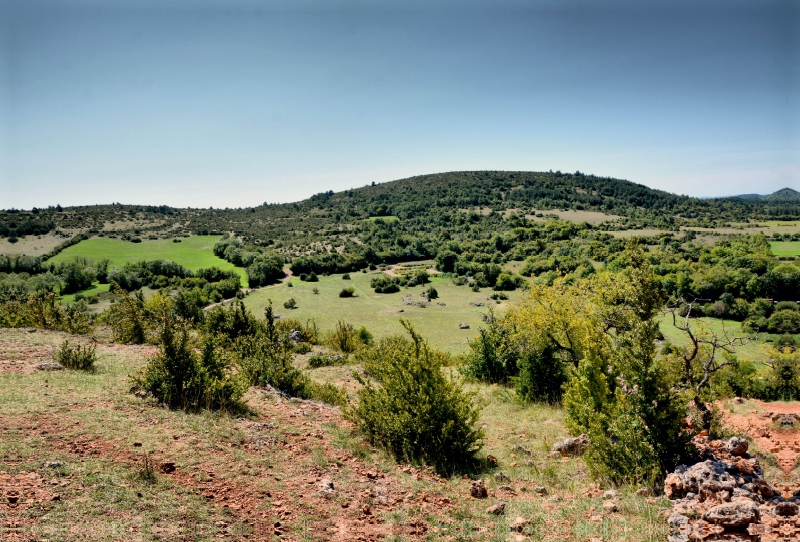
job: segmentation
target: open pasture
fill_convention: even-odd
[[[791,242],[773,242],[769,244],[774,255],[778,257],[783,256],[800,256],[800,242],[796,241]]]
[[[498,303],[487,298],[496,292],[488,288],[475,293],[466,286],[457,286],[449,279],[432,276],[432,285],[440,296],[422,308],[418,304],[425,301],[421,294],[429,285],[404,288],[399,292],[390,294],[376,294],[370,286],[371,280],[379,275],[379,271],[365,273],[350,273],[351,280],[343,280],[342,275],[320,276],[318,282],[303,282],[296,278],[291,279],[292,288],[285,284],[259,289],[245,298],[245,305],[260,317],[271,299],[277,315],[301,320],[314,319],[322,331],[331,330],[339,319],[358,327],[364,325],[376,338],[404,331],[399,318],[406,318],[437,348],[456,354],[467,351],[467,341],[476,335],[483,322],[482,316],[492,307],[502,311],[509,301]],[[354,287],[356,298],[339,298],[339,292],[346,287]],[[293,298],[297,303],[296,309],[285,309],[283,304]],[[510,299],[518,298],[521,292],[506,292]],[[470,329],[460,329],[460,323],[468,324]],[[469,303],[482,303],[484,306],[476,306]],[[320,293],[314,293],[315,287]]]
[[[243,287],[248,284],[244,270],[214,255],[212,251],[214,245],[220,236],[193,236],[176,243],[171,240],[150,240],[134,243],[115,239],[101,238],[91,238],[66,249],[49,261],[67,261],[80,257],[97,260],[109,259],[109,268],[120,268],[129,263],[145,260],[168,260],[193,270],[204,268],[215,267],[225,270],[234,270],[240,275]]]

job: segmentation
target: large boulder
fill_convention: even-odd
[[[564,456],[578,456],[583,454],[590,444],[590,441],[586,434],[581,434],[580,436],[572,438],[568,438],[560,442],[554,444],[551,449],[551,456],[555,456],[559,455]]]
[[[754,503],[743,500],[734,502],[720,504],[713,507],[708,510],[702,515],[702,519],[710,523],[721,525],[727,527],[735,527],[746,526],[752,523],[758,523],[760,519],[759,507]]]

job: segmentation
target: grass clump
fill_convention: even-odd
[[[56,352],[53,360],[70,370],[77,370],[90,371],[94,369],[94,365],[96,361],[96,349],[95,345],[81,345],[79,344],[71,345],[69,340],[65,340]]]
[[[359,403],[346,411],[347,417],[355,423],[371,443],[387,448],[397,460],[429,464],[441,473],[449,474],[471,465],[483,443],[483,430],[474,428],[480,412],[472,403],[473,395],[464,391],[458,383],[447,378],[442,371],[443,355],[431,349],[406,319],[401,321],[410,337],[394,336],[383,339],[365,357],[365,369],[375,382],[356,376],[364,386],[358,391]]]
[[[314,368],[333,366],[343,365],[347,363],[347,358],[341,355],[319,354],[315,354],[310,357],[308,361],[309,367]]]

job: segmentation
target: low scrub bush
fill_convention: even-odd
[[[345,405],[347,401],[346,392],[330,383],[318,384],[292,365],[292,342],[282,339],[283,334],[275,322],[272,306],[268,305],[265,314],[265,319],[256,336],[243,338],[238,341],[239,365],[242,373],[251,385],[269,386],[289,396],[319,401],[341,406]]]
[[[370,442],[388,449],[398,461],[409,461],[429,464],[441,473],[449,474],[470,466],[482,445],[484,434],[475,426],[480,410],[473,405],[473,395],[464,391],[460,384],[447,378],[442,371],[441,358],[413,329],[409,322],[401,320],[410,337],[398,336],[385,338],[365,356],[365,368],[375,382],[358,377],[363,386],[358,392],[359,400],[357,405],[346,410],[347,417],[355,423]]]
[[[149,392],[161,403],[171,408],[189,411],[198,411],[203,409],[220,410],[238,410],[242,408],[240,400],[246,388],[245,383],[241,377],[231,372],[228,356],[216,337],[209,335],[203,336],[199,352],[192,340],[189,327],[186,322],[175,318],[166,303],[159,311],[157,329],[159,353],[150,359],[146,368],[133,379],[134,388]]]
[[[284,308],[289,309],[294,309],[297,307],[297,303],[295,299],[294,298],[290,298],[289,300],[283,303]]]
[[[381,273],[379,276],[372,279],[370,285],[376,293],[381,293],[386,294],[395,293],[400,291],[400,287],[406,283],[405,280],[398,277],[392,277]]]
[[[54,361],[71,370],[77,370],[90,371],[94,369],[94,365],[96,361],[96,349],[95,345],[70,344],[69,340],[65,340],[54,354]]]
[[[342,298],[350,298],[355,296],[355,289],[352,287],[347,287],[342,289],[339,293],[339,297]]]
[[[325,344],[331,348],[346,354],[354,352],[362,342],[358,336],[354,327],[350,324],[339,320],[334,329],[327,334]]]
[[[347,358],[343,356],[339,355],[324,354],[316,354],[311,356],[308,361],[309,367],[314,368],[343,365],[347,363]]]

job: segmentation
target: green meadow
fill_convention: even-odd
[[[404,332],[399,319],[406,318],[437,348],[456,354],[468,351],[467,341],[476,335],[479,327],[484,324],[482,316],[492,307],[502,311],[509,301],[498,303],[487,298],[495,293],[489,288],[474,293],[468,286],[456,286],[451,280],[433,276],[431,284],[438,292],[439,298],[431,301],[425,308],[407,303],[425,301],[421,294],[430,285],[403,288],[398,293],[376,295],[369,282],[381,272],[375,271],[367,273],[356,272],[350,274],[352,280],[343,280],[342,275],[320,276],[318,282],[303,282],[295,277],[288,283],[256,290],[245,298],[245,305],[260,317],[271,299],[276,314],[301,320],[314,319],[322,331],[331,330],[340,319],[357,327],[364,325],[376,338]],[[339,292],[347,286],[354,287],[356,298],[339,298]],[[294,309],[286,309],[282,304],[293,298],[298,306]],[[522,292],[507,292],[510,300],[518,298]],[[470,329],[459,329],[462,323],[468,324]],[[483,303],[483,306],[474,306],[469,303]]]
[[[796,241],[790,242],[771,242],[770,245],[772,251],[774,255],[778,257],[783,256],[800,256],[800,242]]]
[[[201,268],[216,267],[225,270],[235,270],[240,276],[243,287],[248,285],[245,271],[214,255],[212,251],[214,244],[221,238],[218,236],[195,236],[183,239],[178,244],[170,240],[146,240],[139,243],[133,243],[116,239],[102,238],[95,237],[81,242],[64,250],[49,261],[67,261],[80,257],[97,260],[109,259],[109,268],[122,268],[125,264],[145,260],[168,260],[195,271]]]

